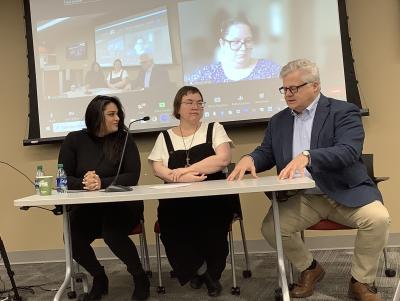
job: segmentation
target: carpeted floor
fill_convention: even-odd
[[[263,300],[274,300],[274,290],[278,287],[276,268],[276,258],[274,253],[267,254],[254,254],[250,255],[252,270],[252,278],[244,279],[241,274],[244,263],[243,256],[237,254],[236,261],[238,268],[237,277],[241,292],[241,296],[231,296],[230,291],[232,285],[230,264],[228,264],[221,280],[224,289],[222,295],[217,298],[209,298],[205,288],[194,290],[187,285],[181,288],[176,279],[169,278],[170,267],[164,257],[163,262],[163,276],[166,295],[157,295],[158,278],[155,258],[151,258],[151,263],[153,274],[151,281],[151,296],[149,300],[191,300],[221,300],[228,301],[233,300],[237,301],[244,300],[250,301]],[[326,268],[326,275],[324,279],[317,287],[315,294],[311,297],[297,300],[350,300],[347,295],[352,250],[323,250],[314,252],[315,258]],[[40,287],[34,287],[32,291],[24,289],[18,289],[24,301],[41,301],[52,300],[56,292],[43,289],[56,289],[62,281],[65,272],[63,263],[44,263],[42,264],[17,265],[11,266],[15,274],[15,280],[18,287],[45,284]],[[129,300],[133,290],[133,284],[132,279],[121,262],[117,260],[108,260],[103,262],[110,280],[109,294],[101,300],[108,301],[122,301]],[[376,282],[382,300],[392,300],[398,280],[398,275],[393,278],[386,277],[381,265]],[[397,271],[400,259],[399,248],[388,248],[389,262],[391,267]],[[0,266],[0,291],[11,287],[4,266]],[[78,294],[82,292],[82,286],[78,284],[77,289]],[[8,295],[4,293],[0,295],[0,301]],[[66,294],[62,300],[68,300]]]

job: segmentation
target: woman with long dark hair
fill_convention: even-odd
[[[71,234],[73,258],[90,273],[93,278],[93,285],[88,295],[84,296],[83,300],[100,300],[102,296],[108,293],[108,280],[103,267],[97,259],[90,244],[97,238],[102,238],[116,256],[126,264],[128,272],[133,276],[135,288],[131,300],[146,300],[149,296],[149,281],[142,267],[137,250],[129,235],[132,229],[138,224],[143,216],[143,202],[116,202],[118,203],[86,204],[74,206],[70,214],[71,222]],[[61,147],[58,161],[63,164],[68,178],[68,189],[93,191],[105,188],[111,183],[116,175],[127,129],[124,123],[124,111],[118,98],[98,95],[87,106],[85,115],[86,129],[69,133]],[[129,136],[117,184],[129,186],[137,185],[140,174],[141,166],[139,152],[133,139]]]

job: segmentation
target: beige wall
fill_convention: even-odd
[[[396,187],[399,181],[400,160],[395,156],[399,153],[400,145],[398,137],[400,104],[398,92],[400,74],[400,15],[399,2],[395,0],[376,1],[372,0],[348,0],[348,10],[353,51],[356,62],[356,70],[365,107],[370,108],[371,116],[364,119],[366,133],[365,152],[373,152],[376,157],[376,175],[390,176],[391,180],[381,185],[381,189],[393,220],[391,228],[392,233],[400,233],[400,222],[397,218],[400,206],[397,202]],[[0,152],[0,160],[10,162],[32,178],[37,164],[43,164],[47,174],[55,174],[56,159],[60,145],[46,145],[22,147],[22,139],[27,138],[28,110],[28,88],[26,50],[24,32],[22,0],[1,0],[0,5],[0,35],[2,39],[0,46],[0,56],[2,60],[0,76],[1,105],[0,132],[1,141]],[[4,165],[0,165],[0,189],[1,193],[0,210],[0,234],[9,251],[25,250],[62,249],[61,218],[41,210],[32,209],[28,212],[21,211],[13,207],[13,200],[33,193],[33,187],[20,175]],[[270,204],[262,194],[242,195],[242,202],[248,239],[255,240],[262,239],[259,228],[263,216]],[[234,159],[237,161],[241,154],[251,151],[262,138],[264,129],[260,127],[249,126],[239,129],[229,130],[229,134],[235,142]],[[143,169],[141,183],[151,183],[158,181],[151,175],[146,159],[156,136],[139,136],[137,141],[141,152]],[[146,204],[146,221],[150,243],[154,242],[150,231],[155,218],[156,201],[151,201]]]

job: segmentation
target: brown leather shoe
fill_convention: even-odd
[[[307,270],[303,271],[300,275],[298,284],[296,284],[290,292],[290,296],[293,298],[302,298],[311,296],[313,294],[316,283],[323,279],[325,272],[321,265],[317,262],[317,264],[315,268],[311,270]]]
[[[376,287],[373,285],[358,282],[352,283],[350,280],[349,289],[349,297],[362,301],[382,301],[380,297],[378,296]]]

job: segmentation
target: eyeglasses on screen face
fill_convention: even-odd
[[[233,40],[221,39],[223,40],[229,44],[231,50],[237,51],[238,50],[243,46],[241,45],[245,45],[245,48],[248,49],[252,49],[254,44],[254,41],[250,39],[244,40]]]

